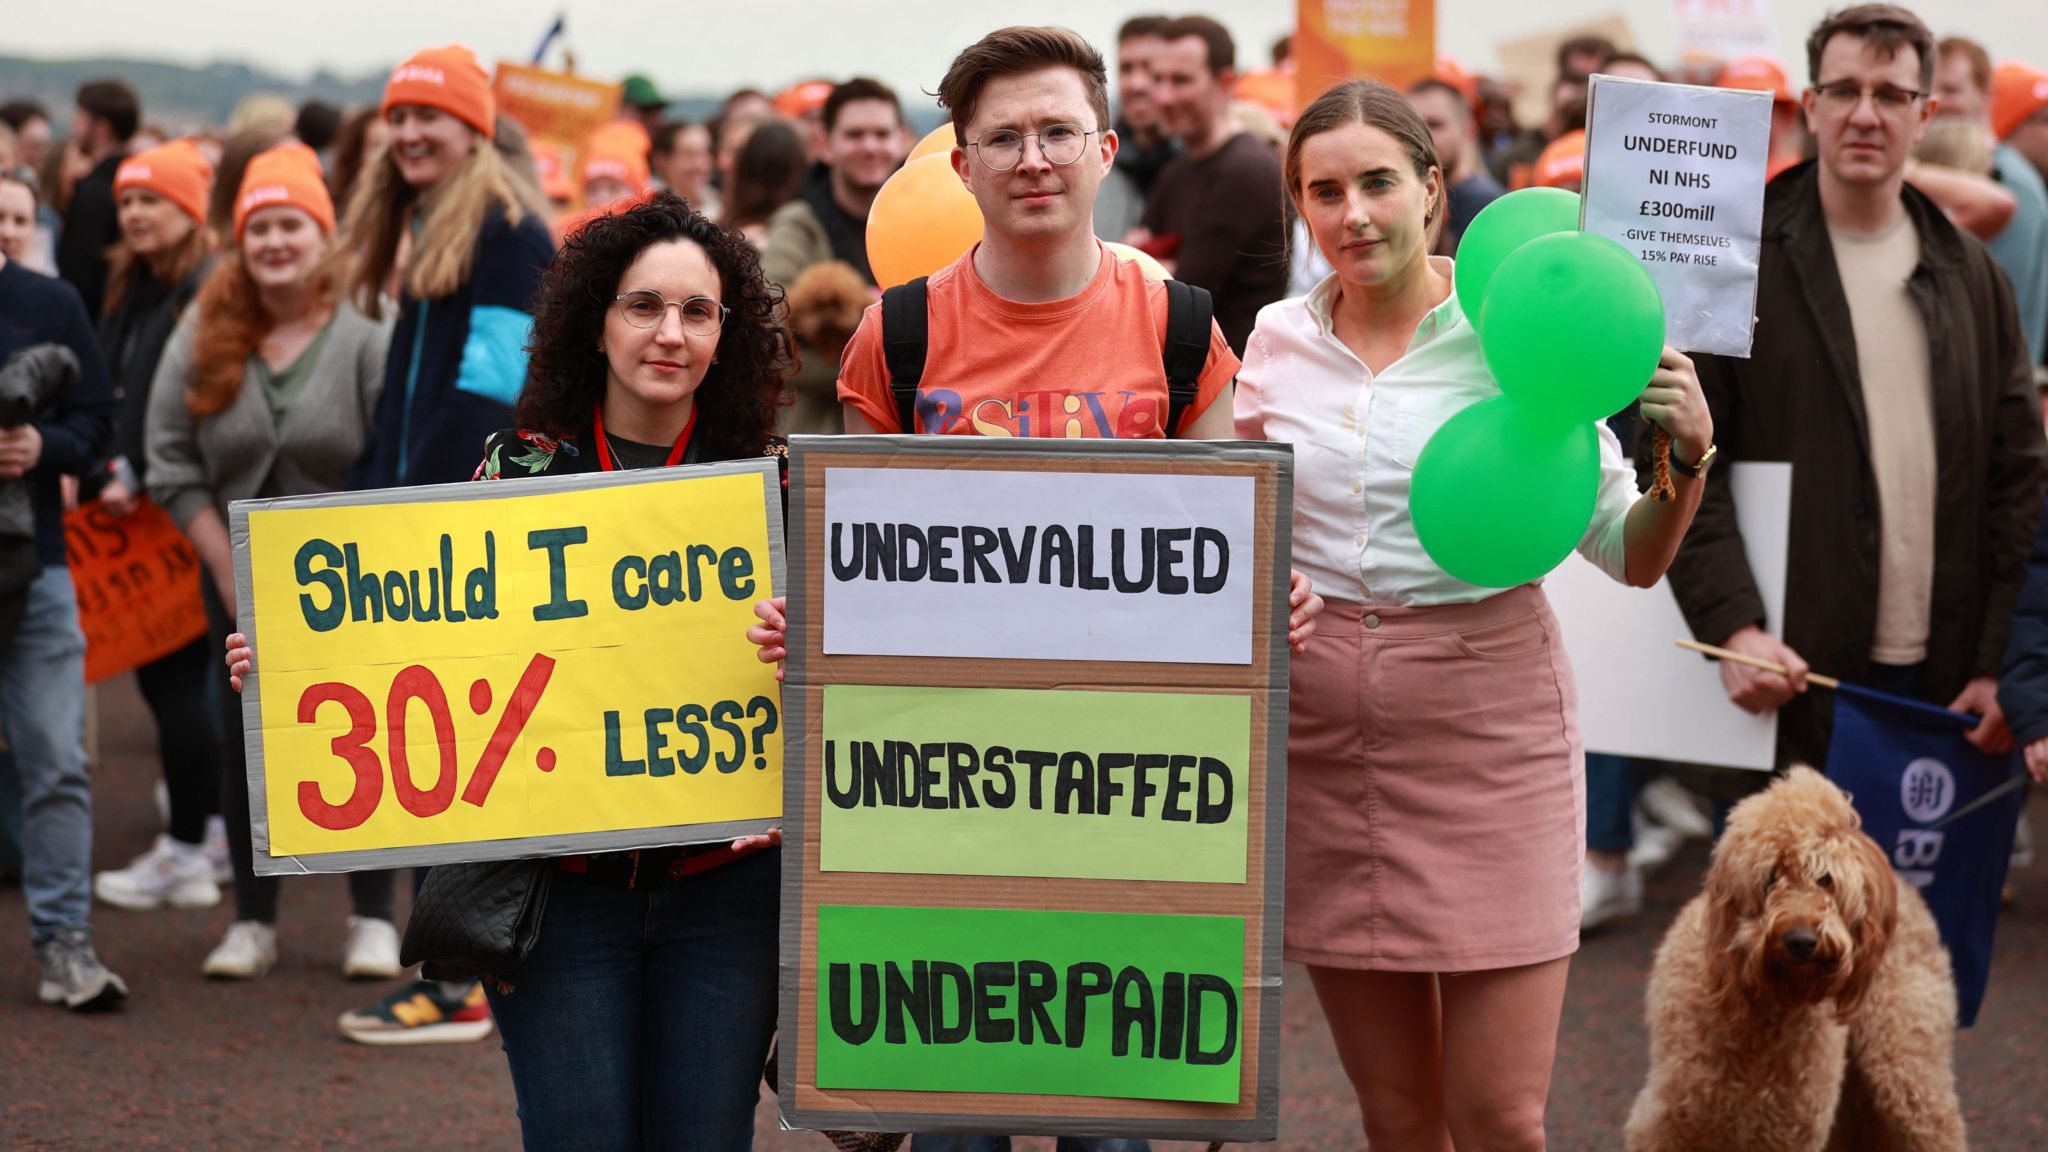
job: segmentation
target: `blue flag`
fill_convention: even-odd
[[[1843,683],[1838,692],[1826,775],[1850,794],[1867,832],[1889,855],[1897,874],[1917,888],[1928,903],[1951,957],[1958,994],[1960,1028],[1973,1025],[1986,991],[2000,898],[2024,795],[2017,789],[1944,825],[1942,821],[2010,780],[2022,767],[2018,751],[1999,758],[1982,753],[1963,738],[1977,718],[1905,698]]]

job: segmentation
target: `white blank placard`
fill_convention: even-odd
[[[1776,735],[1776,715],[1750,716],[1728,700],[1715,663],[1675,646],[1674,639],[1692,637],[1667,581],[1644,591],[1615,582],[1590,563],[1575,556],[1544,580],[1544,589],[1558,618],[1577,679],[1582,733],[1587,751],[1761,771],[1772,768]],[[1790,464],[1744,463],[1730,466],[1730,480],[1749,563],[1764,601],[1767,625],[1774,633],[1782,628],[1789,540]]]

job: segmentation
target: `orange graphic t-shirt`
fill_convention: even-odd
[[[916,433],[1069,438],[1162,438],[1169,402],[1162,355],[1169,312],[1165,287],[1105,250],[1097,275],[1078,295],[1060,301],[1026,304],[1001,299],[978,278],[970,253],[928,278],[929,349],[916,403]],[[880,304],[870,306],[843,355],[838,383],[839,400],[855,407],[878,433],[901,433],[884,350]],[[1209,355],[1182,427],[1195,421],[1233,381],[1240,363],[1212,321]]]

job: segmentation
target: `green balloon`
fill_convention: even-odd
[[[1532,188],[1509,192],[1480,211],[1459,239],[1453,280],[1462,311],[1473,325],[1479,325],[1485,297],[1496,271],[1506,258],[1525,243],[1545,235],[1578,230],[1581,212],[1580,195],[1560,189]]]
[[[1600,477],[1599,441],[1595,424],[1559,425],[1525,409],[1507,396],[1483,399],[1447,420],[1426,442],[1412,474],[1410,508],[1419,540],[1432,560],[1447,573],[1470,584],[1505,589],[1541,578],[1565,559],[1583,537],[1592,519]]]
[[[1587,232],[1540,237],[1512,253],[1496,273],[1484,306],[1480,334],[1485,361],[1504,394],[1561,424],[1604,420],[1638,398],[1657,367],[1664,343],[1665,313],[1654,281],[1632,253],[1611,239]]]

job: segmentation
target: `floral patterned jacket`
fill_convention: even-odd
[[[484,456],[473,476],[474,481],[590,473],[602,470],[596,453],[586,448],[594,439],[594,426],[579,437],[558,437],[524,429],[506,429],[493,434],[487,439]],[[788,448],[785,439],[770,436],[760,455],[777,459],[785,493],[787,489]],[[728,457],[716,453],[700,453],[702,441],[693,438],[682,461],[684,465],[718,462]]]

